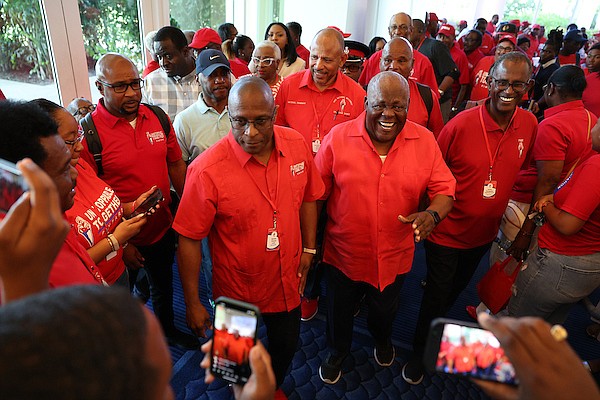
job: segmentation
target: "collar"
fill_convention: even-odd
[[[569,111],[577,109],[583,109],[584,105],[582,100],[572,100],[574,101],[569,101],[549,108],[544,111],[544,118],[548,118],[557,114],[564,111]]]
[[[492,101],[489,97],[480,107],[483,107],[483,119],[485,127],[488,132],[496,131],[505,132],[511,129],[518,129],[520,124],[520,119],[515,117],[520,111],[520,107],[517,106],[505,131],[502,131],[497,122],[493,119],[491,115],[488,111],[486,105]]]
[[[237,142],[231,130],[230,131],[226,138],[230,146],[235,157],[243,168],[253,157],[252,155],[244,151],[240,145]],[[286,157],[289,152],[286,146],[281,139],[279,133],[274,125],[274,131],[273,136],[275,143],[275,151],[282,157]]]
[[[557,62],[557,58],[554,58],[549,61],[541,65],[541,68],[544,69]]]
[[[334,83],[330,86],[326,88],[323,92],[330,90],[335,90],[340,93],[344,93],[345,89],[344,79],[352,79],[347,77],[342,72],[338,70],[336,79]],[[303,76],[299,83],[299,88],[306,87],[314,91],[322,93],[316,86],[312,78],[311,69],[306,69]]]
[[[101,119],[105,124],[111,128],[115,128],[115,127],[120,120],[129,125],[129,122],[125,118],[116,116],[110,113],[106,108],[104,104],[104,100],[105,99],[101,98],[98,103],[96,110],[94,110],[92,115]],[[137,117],[138,119],[138,127],[141,123],[141,119],[148,118],[148,112],[152,113],[144,104],[140,104]]]
[[[226,114],[228,112],[228,108],[226,105],[222,113],[219,114],[213,107],[207,105],[203,97],[203,92],[200,92],[196,105],[199,111],[203,114],[204,114],[212,110],[212,112],[213,112],[220,115]]]
[[[163,76],[165,78],[168,80],[172,81],[176,84],[188,84],[194,82],[195,82],[195,68],[188,74],[182,77],[177,75],[178,76],[169,77],[166,73],[162,68],[159,68],[160,72]]]

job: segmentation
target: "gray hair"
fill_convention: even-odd
[[[281,50],[274,42],[267,40],[260,42],[257,44],[253,53],[253,56],[259,48],[266,47],[273,49],[275,55],[275,59],[280,60],[281,60]]]

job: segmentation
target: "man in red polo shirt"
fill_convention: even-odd
[[[399,305],[400,290],[405,277],[411,268],[414,251],[414,241],[424,239],[452,208],[455,180],[445,163],[435,140],[429,131],[407,119],[409,88],[406,79],[391,71],[378,74],[370,83],[365,104],[366,110],[355,120],[336,126],[325,139],[315,161],[325,183],[328,219],[325,232],[323,261],[328,266],[327,313],[327,336],[329,353],[319,369],[319,375],[325,383],[334,384],[340,379],[342,361],[350,353],[354,307],[363,295],[369,307],[368,327],[375,340],[375,360],[381,366],[390,366],[396,356],[391,340],[392,324]],[[419,201],[426,192],[431,203],[426,211],[418,212]],[[400,41],[405,39],[396,38],[389,42]]]
[[[380,64],[381,71],[393,71],[398,73],[404,77],[408,82],[410,93],[410,99],[407,119],[429,129],[437,137],[441,131],[444,125],[439,103],[434,93],[428,86],[420,84],[415,80],[410,78],[410,72],[412,68],[414,59],[412,47],[406,38],[398,37],[390,40],[384,47]],[[431,112],[428,111],[428,106],[421,94],[421,90],[431,91],[428,101]]]
[[[471,75],[474,68],[481,59],[485,57],[479,48],[482,42],[482,33],[476,30],[470,30],[462,39],[465,45],[461,46],[459,41],[459,48],[462,48],[465,53],[467,57],[469,70],[469,76]]]
[[[248,77],[239,80],[231,89],[228,102],[232,129],[230,133],[195,159],[190,165],[184,192],[174,224],[175,230],[180,234],[178,259],[186,306],[186,316],[189,325],[197,335],[204,336],[205,329],[210,327],[210,316],[199,300],[199,274],[201,255],[200,240],[208,235],[213,261],[213,291],[216,297],[223,295],[255,304],[260,308],[267,331],[269,349],[278,386],[282,383],[296,350],[300,324],[300,294],[304,289],[306,275],[316,249],[317,199],[324,193],[324,186],[315,167],[310,149],[300,134],[291,129],[273,125],[276,111],[271,90],[265,81],[257,77]]]
[[[175,235],[171,228],[172,216],[169,206],[171,202],[170,189],[171,183],[178,193],[182,192],[186,168],[173,128],[168,132],[164,132],[158,117],[146,106],[140,104],[143,83],[135,66],[127,57],[114,53],[108,53],[100,58],[96,65],[97,80],[95,85],[103,96],[91,115],[102,144],[102,161],[103,173],[100,177],[110,185],[123,202],[134,202],[140,194],[157,185],[162,192],[165,200],[147,222],[138,235],[129,242],[139,250],[145,260],[143,264],[149,278],[153,308],[170,343],[187,348],[198,347],[197,338],[176,329],[174,324],[172,302],[173,295],[172,270],[175,247]],[[85,140],[81,157],[98,172],[96,163]]]
[[[431,320],[446,314],[472,277],[481,259],[489,249],[498,231],[501,218],[506,208],[518,172],[527,167],[537,130],[537,121],[534,115],[518,107],[523,96],[532,85],[530,81],[532,66],[528,56],[519,52],[511,52],[500,57],[487,78],[490,93],[490,97],[483,105],[461,112],[445,126],[438,140],[444,158],[457,181],[456,201],[448,216],[432,233],[425,242],[427,269],[426,285],[413,343],[414,355],[402,370],[403,379],[411,384],[419,384],[423,377],[422,356]]]
[[[438,93],[438,86],[434,70],[432,64],[427,57],[419,52],[415,52],[413,69],[411,73],[411,77],[433,89],[435,93]],[[390,35],[390,39],[397,37],[404,37],[408,40],[413,28],[412,17],[405,13],[399,13],[392,16],[388,27],[388,31]],[[366,87],[373,76],[380,72],[379,66],[382,52],[380,51],[375,53],[365,62],[363,71],[359,79],[359,83]]]

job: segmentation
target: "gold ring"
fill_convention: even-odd
[[[566,330],[562,325],[558,324],[551,326],[550,332],[554,339],[559,342],[564,340],[568,338],[568,334]]]

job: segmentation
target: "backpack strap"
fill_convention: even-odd
[[[426,85],[416,82],[420,94],[425,104],[427,110],[428,116],[428,123],[432,111],[433,105],[433,97],[431,91],[431,89]]]
[[[168,116],[160,106],[145,103],[141,103],[143,104],[149,108],[156,116],[158,118],[166,137],[168,137],[169,134],[171,130],[171,122]]]
[[[91,153],[93,157],[97,167],[97,174],[100,178],[104,173],[102,163],[102,144],[99,137],[97,129],[92,118],[92,113],[88,113],[84,118],[80,120],[80,125],[82,126],[84,133],[89,152]]]

